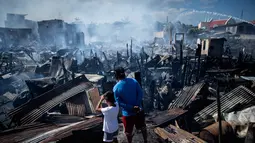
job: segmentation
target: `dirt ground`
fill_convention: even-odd
[[[161,139],[155,134],[153,130],[150,126],[151,125],[147,125],[148,139],[147,138],[148,142],[149,143],[163,143]],[[141,132],[140,132],[135,129],[134,128],[134,132],[133,143],[143,143],[143,138]],[[118,139],[119,143],[127,143],[127,142],[123,129],[123,124],[120,124],[119,131]]]

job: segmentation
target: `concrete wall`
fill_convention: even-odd
[[[0,48],[4,48],[8,49],[9,48],[18,46],[23,45],[30,42],[33,37],[32,30],[33,29],[23,29],[7,28],[0,28]]]
[[[46,45],[54,45],[59,46],[61,47],[66,45],[65,36],[65,28],[64,21],[62,20],[48,20],[46,21],[42,21],[38,22],[38,32],[40,36],[41,44]]]
[[[218,57],[219,59],[222,55],[224,51],[223,47],[224,41],[223,39],[204,39],[206,40],[202,40],[202,44],[201,55],[209,56],[214,57]]]

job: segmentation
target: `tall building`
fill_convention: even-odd
[[[65,24],[63,20],[53,19],[54,20],[49,20],[39,21],[38,24],[38,32],[40,36],[40,38],[41,44],[51,46],[58,46],[63,47],[61,46],[66,46],[65,32],[66,30]]]
[[[37,22],[31,20],[25,19],[26,14],[17,14],[7,13],[5,23],[5,27],[8,28],[12,28],[31,29],[32,31],[33,36],[34,40],[39,40],[39,37],[37,29],[38,27]]]

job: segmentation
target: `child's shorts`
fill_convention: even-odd
[[[118,135],[118,130],[112,133],[110,133],[104,132],[104,134],[103,141],[106,142],[113,142],[113,139],[116,139]]]

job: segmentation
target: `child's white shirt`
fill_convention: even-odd
[[[109,107],[102,108],[101,111],[104,116],[103,127],[103,131],[108,133],[112,133],[118,130],[119,127],[118,122],[119,106],[117,103],[115,103],[116,107],[111,106]]]

